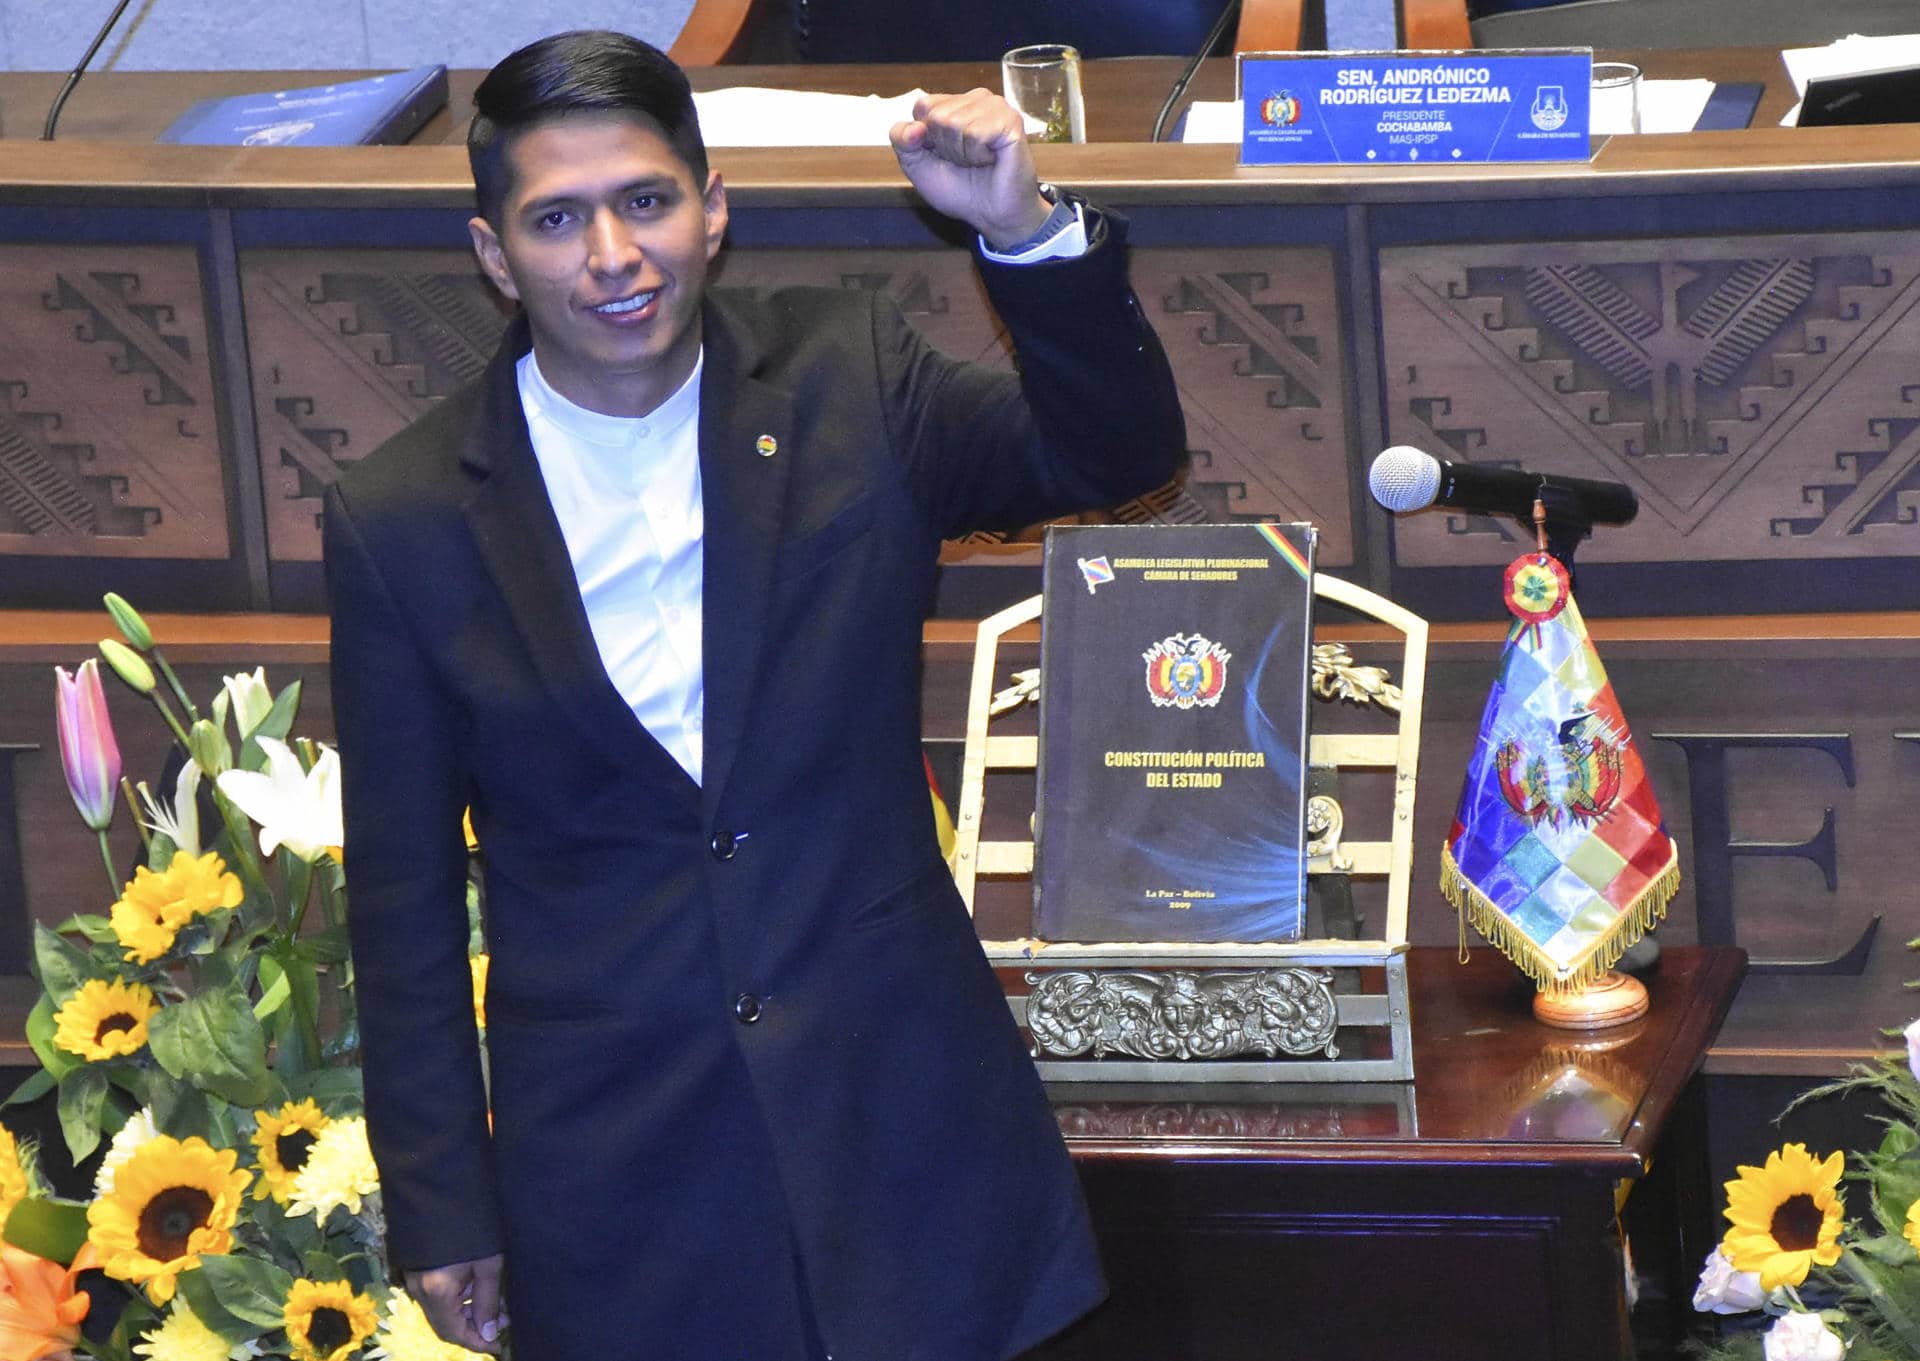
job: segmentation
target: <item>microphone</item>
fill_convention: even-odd
[[[1579,520],[1584,523],[1626,524],[1634,519],[1638,509],[1637,494],[1625,484],[1442,460],[1408,446],[1393,446],[1376,457],[1369,471],[1369,488],[1376,501],[1391,512],[1402,513],[1439,505],[1487,514],[1510,515],[1530,523],[1535,499],[1544,501],[1550,518]]]

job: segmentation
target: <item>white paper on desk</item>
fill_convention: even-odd
[[[1823,47],[1787,49],[1782,51],[1781,58],[1798,93],[1804,96],[1809,81],[1847,75],[1861,75],[1920,66],[1920,34],[1877,36],[1856,35],[1839,39]],[[1781,126],[1796,126],[1801,106],[1797,101],[1781,120]]]
[[[1715,88],[1715,81],[1704,79],[1677,80],[1642,80],[1640,87],[1641,132],[1646,133],[1667,133],[1692,131]],[[1238,101],[1197,101],[1189,107],[1181,139],[1190,143],[1238,143],[1242,137],[1242,111]],[[1603,126],[1596,122],[1591,129],[1594,134],[1605,135],[1631,131],[1625,126]]]
[[[913,103],[926,92],[917,89],[892,97],[848,95],[751,87],[732,87],[693,95],[705,144],[719,147],[887,146],[892,125],[912,118]]]

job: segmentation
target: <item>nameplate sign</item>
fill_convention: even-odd
[[[1589,158],[1590,49],[1513,52],[1242,54],[1237,77],[1243,113],[1242,164],[1400,164],[1583,161]]]

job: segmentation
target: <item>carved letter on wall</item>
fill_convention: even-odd
[[[1820,829],[1812,838],[1798,842],[1737,840],[1732,837],[1727,792],[1727,753],[1733,749],[1811,749],[1824,752],[1838,764],[1849,788],[1856,780],[1850,738],[1847,734],[1654,734],[1652,740],[1672,742],[1681,748],[1688,764],[1691,801],[1697,931],[1701,944],[1736,944],[1732,888],[1732,863],[1735,856],[1800,858],[1821,868],[1829,893],[1838,890],[1834,811],[1826,807]],[[1754,959],[1748,967],[1751,973],[1863,974],[1882,917],[1876,913],[1852,945],[1844,953],[1821,960]]]

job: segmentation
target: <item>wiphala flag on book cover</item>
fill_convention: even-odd
[[[1039,938],[1056,941],[1279,941],[1300,935],[1305,892],[1304,819],[1306,689],[1309,670],[1314,528],[1299,523],[1188,526],[1075,526],[1050,529],[1045,550],[1035,927]]]

